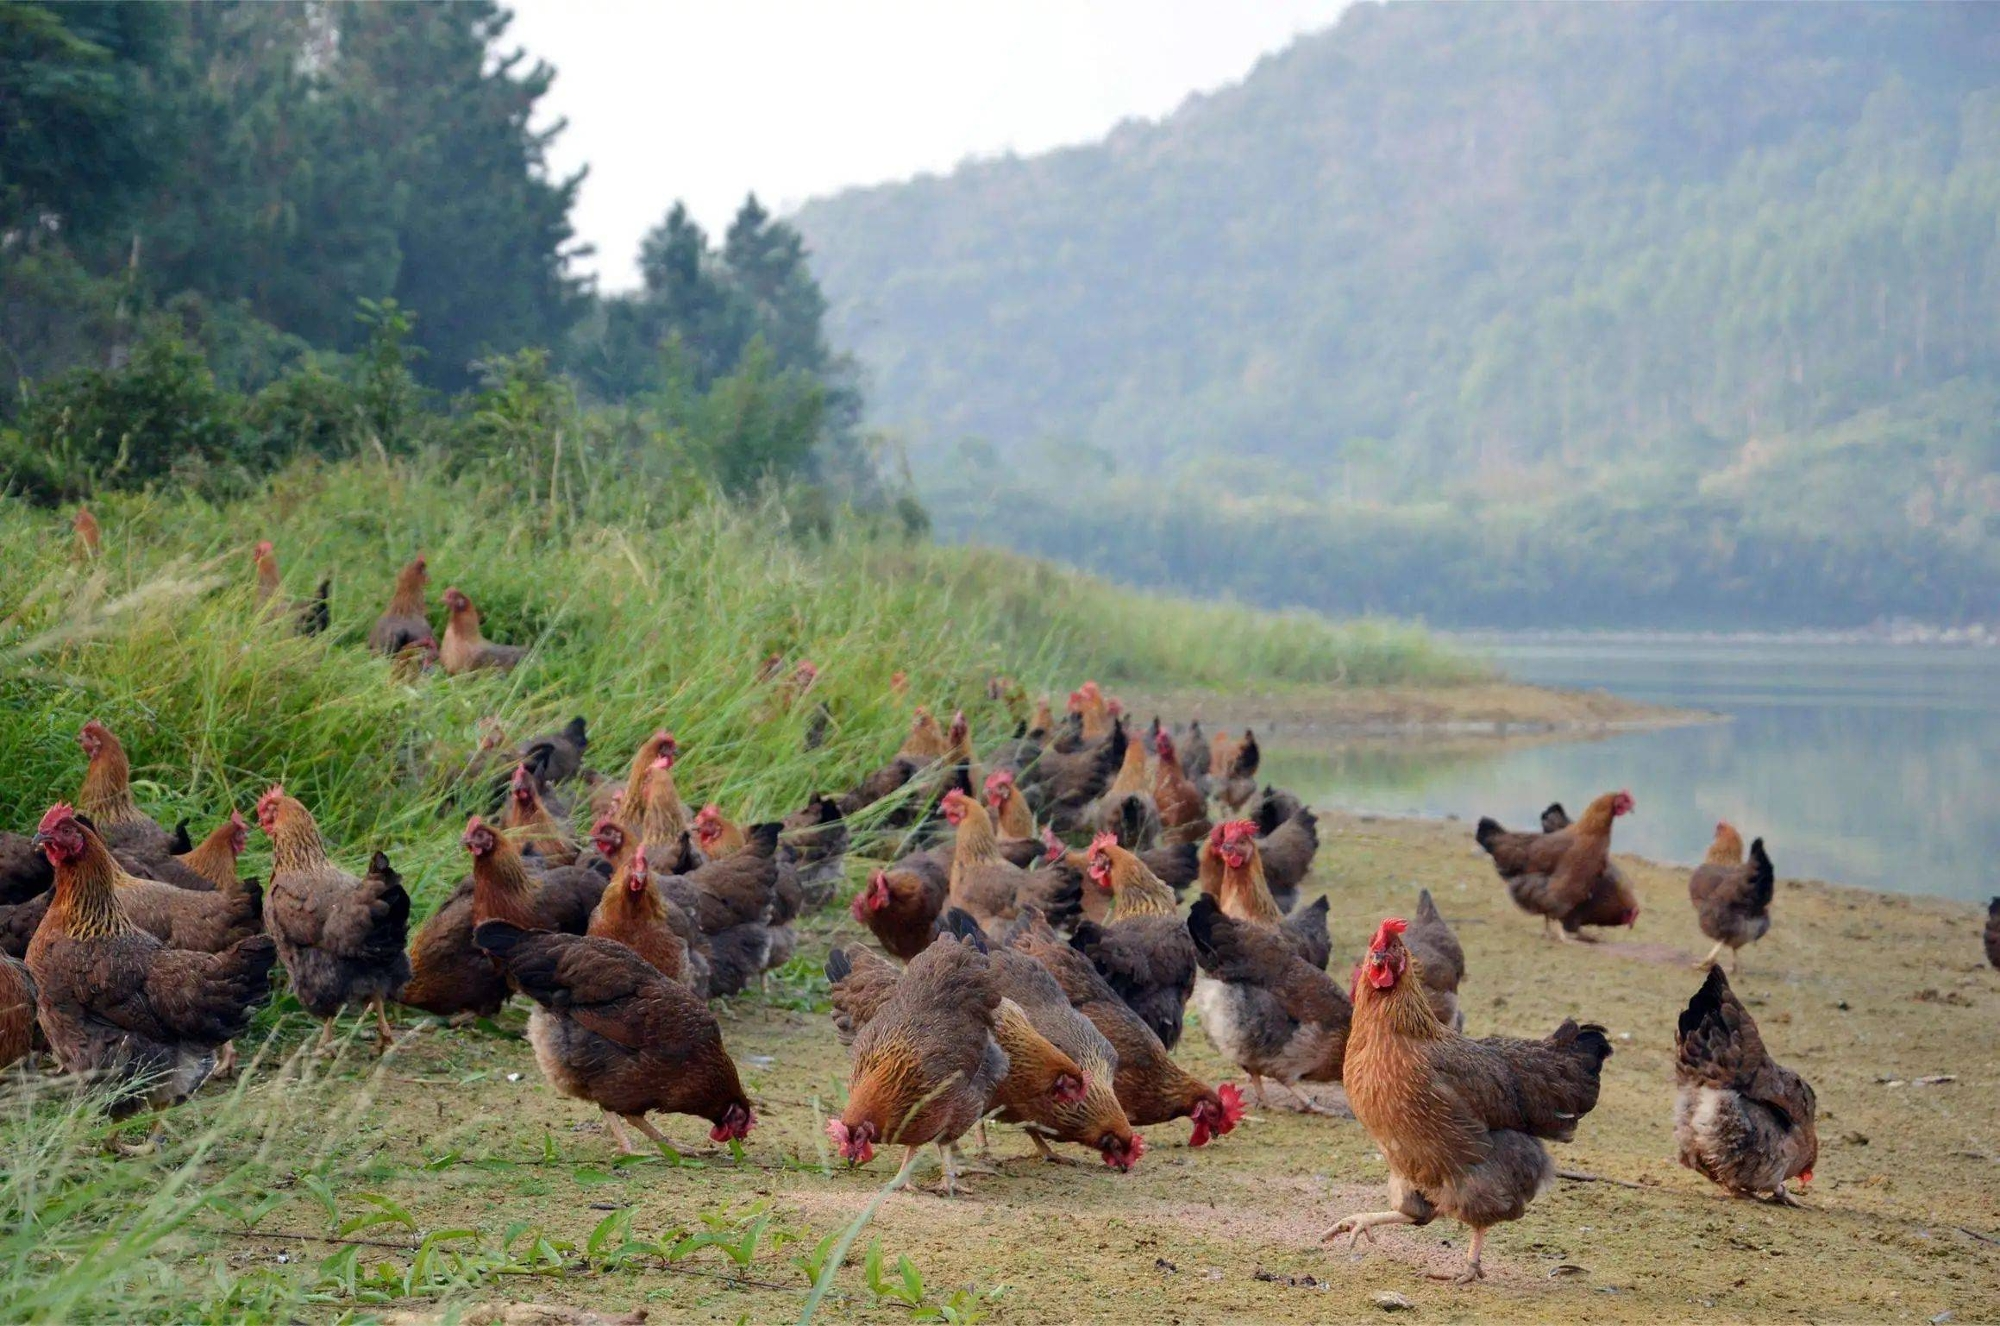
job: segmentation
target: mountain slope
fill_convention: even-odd
[[[801,210],[836,331],[869,368],[876,421],[903,434],[942,528],[1097,563],[1125,577],[1329,609],[1383,608],[1467,621],[1845,622],[1901,613],[1942,617],[2000,614],[2000,427],[2000,12],[1977,6],[1367,6],[1261,63],[1245,82],[1090,146],[841,195]],[[1112,527],[1075,493],[1078,473],[1127,515]]]

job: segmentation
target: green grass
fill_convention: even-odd
[[[378,846],[390,853],[424,916],[463,874],[454,776],[489,718],[516,739],[586,714],[598,766],[617,771],[643,734],[664,723],[682,739],[684,791],[751,819],[775,815],[876,766],[900,740],[913,702],[968,710],[978,739],[1012,726],[985,686],[1001,672],[1035,689],[1067,688],[1082,677],[1160,686],[1455,680],[1475,671],[1404,627],[1345,626],[1141,596],[1013,556],[896,542],[850,517],[812,534],[791,531],[782,502],[745,510],[610,477],[556,505],[528,498],[490,473],[449,474],[425,461],[294,468],[248,499],[219,507],[188,496],[131,495],[101,504],[105,556],[78,565],[64,519],[0,498],[0,827],[27,829],[51,801],[74,793],[84,766],[74,733],[90,717],[106,721],[128,746],[140,802],[161,821],[189,818],[197,835],[279,779],[317,814],[339,861],[358,866]],[[398,1299],[454,1299],[501,1280],[602,1260],[603,1248],[539,1247],[531,1229],[402,1230],[412,1248],[390,1274],[327,1244],[282,1265],[231,1259],[229,1235],[280,1211],[350,1232],[405,1222],[369,1197],[372,1149],[359,1108],[379,1079],[337,1081],[289,1059],[307,1029],[284,998],[263,1013],[244,1050],[266,1061],[243,1087],[211,1090],[172,1116],[174,1141],[159,1161],[107,1160],[99,1111],[64,1084],[17,1073],[0,1092],[0,1320],[324,1317]],[[534,646],[513,675],[399,682],[362,644],[398,566],[421,550],[431,560],[434,610],[446,584],[461,585],[482,608],[489,638]],[[261,622],[251,596],[250,546],[274,539],[294,596],[333,574],[333,631],[305,640]],[[814,660],[835,728],[820,750],[802,750],[808,705],[782,714],[753,671],[771,651]],[[265,843],[255,834],[245,870],[263,873]],[[895,698],[889,677],[907,670],[911,699]]]

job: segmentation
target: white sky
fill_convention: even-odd
[[[950,168],[971,155],[1035,151],[1100,137],[1123,118],[1164,116],[1190,93],[1233,82],[1298,33],[1330,25],[1348,0],[701,0],[510,0],[517,16],[507,38],[560,71],[543,109],[570,122],[556,144],[553,164],[560,174],[591,164],[573,220],[607,291],[635,286],[638,240],[681,197],[711,233],[720,233],[748,190],[782,213],[815,195]]]

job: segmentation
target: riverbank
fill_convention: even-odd
[[[1323,740],[1384,736],[1437,737],[1584,735],[1720,721],[1718,713],[1648,703],[1600,690],[1561,689],[1497,680],[1430,686],[1293,687],[1235,691],[1161,690],[1126,699],[1131,711],[1148,719],[1154,714],[1201,718],[1207,730],[1253,728],[1265,744],[1309,745]]]
[[[1674,1018],[1700,980],[1688,964],[1705,949],[1685,900],[1685,872],[1623,858],[1644,906],[1637,928],[1599,944],[1555,945],[1510,904],[1463,824],[1326,815],[1311,893],[1327,893],[1340,969],[1383,915],[1408,912],[1419,887],[1431,889],[1465,946],[1468,1031],[1536,1035],[1570,1013],[1606,1024],[1615,1045],[1600,1101],[1558,1163],[1616,1182],[1563,1182],[1487,1240],[1487,1283],[1462,1289],[1425,1278],[1458,1263],[1465,1233],[1449,1223],[1386,1231],[1359,1254],[1320,1245],[1320,1233],[1343,1214],[1382,1205],[1384,1170],[1374,1144],[1353,1121],[1258,1109],[1233,1135],[1193,1152],[1185,1124],[1148,1127],[1149,1152],[1133,1174],[1043,1164],[1011,1129],[996,1131],[1000,1174],[972,1176],[957,1200],[899,1191],[881,1204],[820,1320],[902,1322],[909,1312],[869,1287],[858,1263],[878,1239],[889,1277],[906,1254],[934,1305],[959,1287],[1006,1290],[984,1309],[990,1322],[1316,1322],[1378,1319],[1382,1295],[1401,1295],[1421,1320],[1589,1322],[1996,1319],[2000,1298],[2000,975],[1981,961],[1977,908],[1782,879],[1769,937],[1749,951],[1737,984],[1773,1052],[1816,1086],[1822,1154],[1801,1210],[1731,1200],[1674,1161],[1671,1131]],[[722,1026],[757,1104],[759,1123],[740,1165],[700,1144],[681,1168],[654,1159],[617,1164],[595,1113],[548,1090],[518,1039],[423,1030],[379,1070],[353,1049],[328,1085],[374,1083],[354,1122],[365,1151],[366,1184],[425,1230],[530,1224],[581,1249],[611,1212],[639,1239],[770,1220],[740,1267],[713,1248],[671,1262],[636,1254],[615,1269],[488,1284],[474,1300],[516,1296],[684,1321],[795,1320],[806,1281],[792,1259],[860,1214],[893,1170],[888,1151],[863,1171],[823,1170],[823,1113],[845,1082],[846,1062],[811,981],[794,981],[777,1001],[728,1004]],[[249,1232],[225,1244],[237,1268],[300,1255],[297,1242]],[[859,935],[840,910],[814,917],[801,969]],[[1179,1057],[1211,1080],[1234,1076],[1191,1026]],[[321,1232],[310,1203],[274,1215],[262,1228]],[[688,1119],[661,1121],[685,1145],[705,1130]],[[375,1249],[365,1255],[399,1271],[411,1255]]]

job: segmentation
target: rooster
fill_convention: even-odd
[[[1742,1198],[1767,1193],[1776,1205],[1798,1205],[1784,1185],[1794,1177],[1809,1185],[1817,1157],[1816,1098],[1812,1088],[1795,1072],[1770,1059],[1753,1018],[1735,996],[1719,966],[1710,966],[1705,981],[1680,1016],[1676,1036],[1675,1138],[1680,1162]]]
[[[1355,981],[1352,1027],[1348,1039],[1344,1083],[1353,1112],[1380,1148],[1389,1166],[1391,1210],[1352,1214],[1330,1228],[1326,1240],[1347,1232],[1355,1242],[1381,1224],[1427,1224],[1440,1213],[1468,1225],[1473,1231],[1460,1284],[1483,1278],[1481,1262],[1485,1231],[1497,1223],[1521,1218],[1531,1200],[1553,1181],[1556,1170],[1542,1140],[1571,1141],[1579,1121],[1597,1105],[1602,1064],[1613,1053],[1603,1027],[1566,1021],[1543,1041],[1503,1038],[1468,1039],[1438,1020],[1402,936],[1406,922],[1392,917],[1379,926]]]
[[[482,634],[480,614],[468,596],[455,586],[445,590],[444,599],[449,616],[440,651],[440,660],[447,675],[457,675],[475,670],[490,669],[507,672],[519,664],[528,652],[526,647],[499,644],[487,641]]]
[[[367,1004],[376,1013],[379,1052],[388,1048],[393,1038],[384,1002],[399,997],[411,976],[411,962],[404,950],[411,899],[384,854],[376,851],[366,878],[357,878],[332,865],[312,814],[275,784],[258,800],[256,811],[259,825],[272,842],[272,868],[265,901],[265,920],[290,976],[292,990],[309,1014],[324,1021],[317,1049],[322,1052],[330,1045],[338,1013],[349,1004]]]
[[[428,574],[426,558],[419,556],[399,570],[392,597],[387,607],[371,628],[367,643],[375,653],[391,658],[403,658],[407,651],[416,650],[419,657],[437,650],[438,643],[428,618],[427,590]]]
[[[144,1107],[160,1108],[186,1100],[214,1072],[219,1048],[247,1030],[252,1009],[269,995],[269,975],[278,955],[271,936],[253,933],[215,954],[172,948],[134,925],[119,902],[116,864],[101,840],[67,804],[57,804],[42,817],[34,841],[50,860],[55,875],[54,898],[28,949],[27,966],[36,989],[38,1020],[63,1071],[110,1084],[117,1092],[113,1117],[124,1117]],[[162,1126],[156,1122],[152,1141],[156,1145]]]
[[[1708,955],[1694,966],[1703,970],[1712,964],[1726,946],[1732,953],[1732,972],[1737,968],[1742,948],[1762,938],[1770,928],[1769,908],[1774,890],[1774,870],[1760,837],[1752,842],[1747,863],[1739,831],[1726,822],[1719,822],[1703,863],[1690,874],[1689,893],[1701,931],[1715,943]]]
[[[608,939],[525,929],[494,919],[475,929],[475,943],[504,965],[511,979],[535,1004],[527,1032],[546,1080],[561,1094],[593,1104],[605,1113],[614,1140],[626,1155],[639,1152],[623,1126],[633,1126],[660,1147],[676,1148],[645,1116],[650,1112],[691,1114],[711,1122],[710,1140],[723,1144],[745,1137],[757,1122],[715,1018],[698,995],[663,975],[632,949]]]
[[[993,1033],[1002,997],[988,957],[971,944],[943,935],[911,961],[888,998],[855,1036],[846,1107],[826,1128],[839,1156],[853,1166],[869,1162],[877,1144],[905,1146],[905,1171],[923,1145],[936,1143],[942,1160],[944,1192],[956,1191],[956,1143],[978,1120],[1009,1069],[1009,1060]]]
[[[1490,856],[1513,901],[1520,909],[1543,917],[1545,937],[1552,921],[1565,921],[1589,900],[1607,870],[1613,822],[1635,808],[1629,792],[1605,793],[1592,802],[1578,822],[1551,833],[1512,833],[1490,818],[1481,818],[1476,829],[1476,841]],[[1593,922],[1631,925],[1638,919],[1636,902],[1614,920]],[[1565,941],[1580,938],[1571,925],[1558,932]]]

